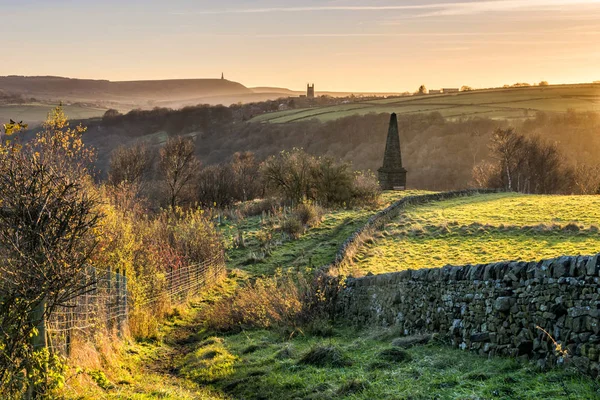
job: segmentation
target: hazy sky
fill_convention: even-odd
[[[278,86],[300,89],[309,81],[315,83],[317,90],[362,91],[414,91],[422,82],[429,88],[462,86],[487,87],[508,83],[549,81],[553,83],[600,81],[600,0],[495,0],[491,1],[429,0],[278,0],[101,0],[0,0],[0,52],[0,75],[50,75],[117,80],[220,77],[222,70],[227,78],[251,86]]]

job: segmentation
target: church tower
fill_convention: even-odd
[[[383,190],[406,190],[406,180],[407,170],[403,168],[402,161],[399,134],[397,118],[397,114],[393,113],[391,115],[384,156],[383,165],[378,171],[380,185]]]
[[[314,82],[312,85],[308,84],[307,85],[307,98],[312,99],[316,98],[315,97]]]

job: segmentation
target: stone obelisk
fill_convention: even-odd
[[[402,167],[402,162],[399,133],[398,127],[397,116],[394,112],[391,115],[383,163],[383,165],[378,171],[379,182],[382,189],[385,190],[406,190],[406,180],[407,170]]]

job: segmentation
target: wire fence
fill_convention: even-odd
[[[95,331],[102,329],[122,335],[128,327],[128,317],[133,304],[132,292],[128,289],[128,279],[124,271],[100,271],[92,267],[87,267],[83,275],[86,291],[69,303],[56,308],[51,314],[47,322],[48,347],[54,352],[66,355],[70,354],[75,337],[86,338],[92,337]],[[223,256],[218,256],[204,262],[179,268],[170,268],[168,272],[161,276],[154,276],[152,281],[161,281],[161,285],[151,286],[135,297],[135,307],[145,307],[162,300],[168,300],[172,306],[183,303],[214,283],[223,275],[225,268]],[[136,277],[140,284],[149,281],[151,277]]]

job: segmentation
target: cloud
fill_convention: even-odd
[[[175,15],[191,15],[241,14],[286,13],[348,11],[362,12],[375,11],[399,11],[422,10],[431,10],[430,12],[418,15],[419,17],[465,15],[476,14],[490,12],[524,10],[522,9],[538,10],[542,8],[548,8],[579,5],[600,5],[600,0],[530,0],[526,1],[518,0],[488,0],[484,1],[444,3],[433,3],[406,5],[358,6],[321,6],[287,7],[245,8],[238,8],[207,10],[192,12],[171,12]]]

